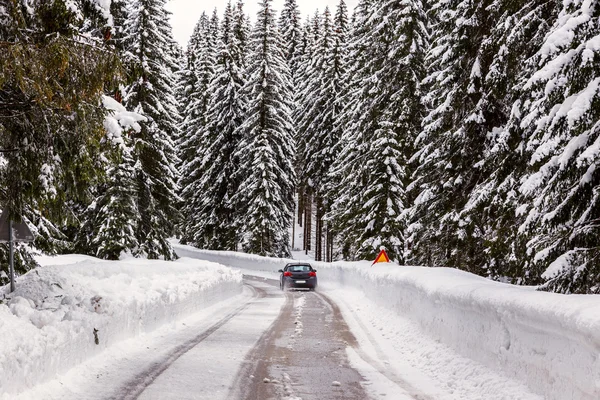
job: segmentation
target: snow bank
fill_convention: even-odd
[[[73,255],[75,256],[42,257],[38,260],[43,267],[31,271],[17,280],[17,291],[9,295],[7,286],[0,289],[0,398],[6,398],[51,379],[97,354],[116,342],[149,332],[166,323],[188,315],[217,302],[241,293],[241,273],[209,262],[184,258],[174,262],[133,259],[122,261],[103,261],[92,257]]]
[[[379,264],[371,267],[369,262],[349,263],[326,263],[310,262],[318,271],[320,285],[339,284],[358,288],[377,304],[417,323],[425,333],[451,347],[461,354],[523,382],[530,388],[548,399],[562,400],[567,399],[595,400],[600,398],[600,296],[566,295],[538,292],[526,287],[517,287],[491,281],[456,269],[413,267]],[[187,246],[174,245],[178,254],[217,262],[234,267],[264,271],[276,271],[291,260],[268,258],[232,252],[214,252],[198,250]]]

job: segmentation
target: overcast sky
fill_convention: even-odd
[[[167,4],[167,9],[173,13],[172,18],[172,23],[175,39],[185,48],[196,23],[203,11],[211,13],[215,7],[218,9],[219,17],[221,17],[228,0],[169,0]],[[321,11],[328,5],[333,14],[340,0],[297,0],[301,13],[304,18],[318,9]],[[245,0],[245,13],[251,15],[253,21],[258,10],[259,0]],[[349,18],[358,0],[345,0],[347,6],[349,11]],[[273,5],[279,14],[285,0],[274,0]],[[238,0],[231,0],[234,3]]]

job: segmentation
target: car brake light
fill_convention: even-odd
[[[316,277],[316,272],[312,271],[310,273],[309,271],[309,276],[312,277]]]
[[[291,272],[287,271],[282,274],[287,277],[292,276]]]

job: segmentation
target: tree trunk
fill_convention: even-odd
[[[326,229],[326,262],[332,262],[333,260],[333,235],[328,225],[327,224]]]
[[[297,216],[297,220],[300,227],[304,226],[303,225],[303,221],[302,221],[304,209],[305,195],[302,191],[298,191],[298,199]]]
[[[322,261],[322,249],[323,219],[322,221],[323,215],[323,206],[321,197],[320,196],[316,198],[316,231],[315,254],[315,261]]]
[[[295,218],[293,215],[292,220],[292,229],[291,246],[291,250],[294,251],[295,233]]]
[[[305,234],[304,238],[305,246],[305,255],[311,250],[311,244],[312,222],[312,198],[310,194],[307,194],[305,202],[304,220],[305,228]]]

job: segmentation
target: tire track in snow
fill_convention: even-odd
[[[252,379],[258,379],[262,376],[268,376],[269,360],[283,358],[282,349],[273,345],[277,338],[283,334],[287,324],[287,319],[281,317],[291,314],[294,306],[293,297],[290,292],[286,291],[284,293],[286,301],[278,317],[259,339],[256,346],[248,353],[244,362],[237,373],[234,383],[228,397],[229,399],[258,400],[263,400],[267,399],[273,395],[271,385],[266,385],[256,384]],[[245,278],[252,278],[246,275]]]
[[[372,346],[376,353],[378,360],[375,360],[360,347],[356,338],[349,330],[346,335],[348,344],[356,353],[361,359],[375,369],[379,373],[405,391],[416,400],[435,400],[435,399],[421,392],[405,380],[399,377],[385,365],[389,363],[388,358],[384,351],[379,347],[366,326],[357,318],[354,319]],[[337,305],[327,296],[321,293],[314,293],[321,298],[332,307],[333,311],[339,318],[343,318],[341,311]]]
[[[252,302],[258,298],[267,297],[267,292],[263,289],[244,283],[245,286],[252,290],[253,296],[240,306],[225,316],[208,328],[196,336],[177,347],[160,361],[153,362],[148,368],[139,373],[114,395],[109,398],[112,400],[136,400],[144,391],[150,385],[177,360],[193,348],[205,340],[215,332],[226,324],[233,318],[249,307]]]
[[[334,308],[321,297],[314,296],[315,292],[285,291],[286,302],[278,318],[248,355],[227,398],[239,400],[313,400],[317,399],[340,400],[367,400],[368,396],[360,384],[363,379],[359,373],[349,366],[345,351],[347,344],[342,332],[349,331],[340,313],[334,315]]]

